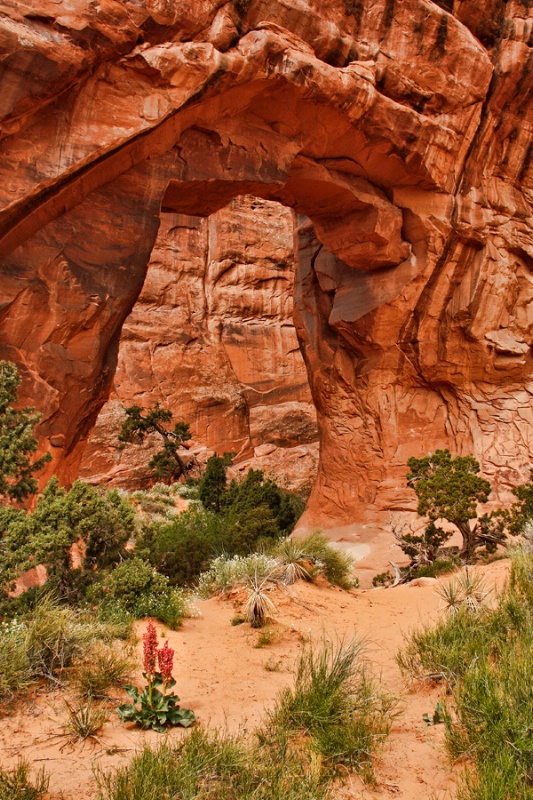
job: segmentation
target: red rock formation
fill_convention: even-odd
[[[197,454],[205,459],[207,451],[236,452],[235,464],[244,469],[250,466],[274,473],[283,482],[295,487],[310,485],[315,476],[318,451],[316,417],[292,319],[294,260],[292,212],[268,201],[243,197],[206,219],[164,212],[142,293],[123,327],[113,390],[88,441],[80,471],[82,479],[130,488],[144,483],[152,476],[147,464],[159,441],[119,449],[117,437],[124,417],[124,408],[135,403],[152,408],[156,402],[173,411],[174,418],[189,421],[193,438],[204,447]]]
[[[250,194],[290,206],[301,216],[295,309],[320,428],[322,458],[306,519],[333,524],[375,519],[385,510],[410,504],[402,485],[406,457],[440,446],[477,454],[485,470],[513,480],[531,457],[532,233],[532,10],[523,0],[492,0],[482,6],[473,0],[252,0],[235,4],[214,0],[182,4],[161,0],[109,0],[105,4],[74,0],[64,12],[51,0],[2,0],[2,113],[3,143],[0,186],[3,281],[0,319],[1,353],[23,365],[27,392],[45,413],[40,432],[63,476],[75,475],[85,438],[111,385],[121,325],[139,294],[161,212],[204,216],[223,208],[237,194]]]

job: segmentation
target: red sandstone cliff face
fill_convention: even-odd
[[[318,430],[306,372],[292,320],[294,264],[293,219],[290,210],[262,199],[241,197],[206,219],[164,212],[142,292],[123,328],[112,393],[91,433],[79,472],[83,479],[131,488],[146,483],[151,471],[146,467],[157,441],[119,450],[117,438],[124,416],[124,408],[135,403],[147,408],[159,403],[190,424],[192,436],[199,446],[198,458],[206,459],[207,451],[236,452],[235,466],[245,469],[250,466],[274,473],[282,482],[297,488],[311,483],[315,477],[318,457]]]
[[[26,392],[44,413],[40,433],[63,477],[76,475],[86,437],[111,387],[121,326],[139,294],[163,213],[206,216],[221,209],[236,195],[250,194],[287,205],[300,216],[294,312],[318,417],[321,446],[319,470],[307,514],[308,522],[342,523],[379,518],[385,509],[403,509],[409,502],[402,487],[406,457],[440,446],[477,454],[486,472],[514,479],[532,456],[531,417],[533,319],[532,154],[532,10],[524,0],[440,0],[290,0],[252,0],[237,5],[219,0],[196,0],[186,5],[160,0],[90,2],[75,0],[65,10],[50,0],[1,0],[0,42],[2,63],[0,188],[3,280],[0,307],[0,356],[18,361],[26,377]]]

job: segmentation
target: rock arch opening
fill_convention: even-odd
[[[0,161],[0,246],[2,273],[0,308],[0,357],[16,361],[24,376],[25,398],[42,410],[41,441],[65,482],[76,476],[84,444],[112,384],[122,325],[138,297],[163,214],[208,215],[224,207],[233,196],[248,194],[284,204],[299,215],[297,239],[296,324],[309,375],[321,439],[321,457],[307,519],[330,524],[388,519],[386,512],[410,505],[403,486],[406,457],[445,445],[459,452],[474,452],[489,475],[504,468],[514,482],[531,457],[532,332],[531,131],[523,122],[531,110],[531,75],[524,10],[511,2],[506,9],[505,37],[494,46],[480,34],[479,19],[461,2],[453,14],[431,2],[400,3],[391,17],[387,0],[362,4],[356,23],[341,0],[331,0],[327,21],[317,0],[304,0],[297,6],[253,0],[242,20],[216,0],[208,0],[198,18],[195,7],[179,3],[167,19],[160,3],[139,3],[133,16],[124,7],[120,24],[106,22],[96,7],[61,17],[54,32],[43,31],[13,5],[6,72],[13,82],[1,106],[3,146]],[[80,46],[80,32],[93,26],[99,35]]]
[[[234,452],[236,469],[257,468],[273,474],[287,486],[298,489],[311,486],[317,473],[318,435],[315,412],[293,321],[294,265],[294,222],[292,212],[278,203],[251,196],[239,196],[206,218],[164,210],[142,292],[122,329],[117,368],[110,398],[105,404],[90,435],[80,467],[82,479],[131,488],[144,485],[151,478],[147,465],[153,446],[119,449],[117,438],[125,407],[135,404],[150,408],[157,402],[190,425],[199,461],[205,461],[209,451]]]

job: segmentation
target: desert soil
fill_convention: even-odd
[[[401,676],[395,657],[409,631],[422,624],[434,623],[443,612],[434,579],[422,579],[412,584],[387,589],[342,591],[336,588],[299,583],[285,594],[276,589],[272,595],[277,609],[273,641],[263,648],[257,647],[261,633],[245,625],[230,625],[239,608],[239,595],[196,602],[198,615],[186,620],[178,632],[160,629],[176,652],[175,663],[176,690],[184,706],[193,709],[202,725],[225,728],[231,732],[255,730],[281,689],[292,682],[295,662],[305,643],[327,637],[335,641],[364,636],[367,658],[387,689],[398,696],[398,715],[377,764],[377,787],[366,787],[354,776],[338,789],[337,798],[356,800],[393,797],[405,800],[452,797],[458,769],[448,765],[443,746],[443,725],[425,726],[422,714],[432,713],[441,694],[437,688],[410,687]],[[65,693],[61,689],[40,688],[0,719],[0,764],[11,768],[22,755],[37,768],[44,766],[51,776],[50,797],[66,800],[94,798],[96,793],[94,770],[126,764],[142,744],[160,742],[164,737],[152,732],[145,733],[121,724],[113,711],[97,740],[73,744],[61,732]],[[505,560],[480,568],[490,584],[502,585],[509,567]],[[170,739],[187,734],[176,728],[167,734]],[[134,677],[141,683],[140,672]],[[140,635],[145,624],[139,624]]]

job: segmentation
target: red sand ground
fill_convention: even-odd
[[[453,797],[454,773],[447,762],[443,746],[443,726],[424,726],[423,713],[432,713],[439,698],[439,689],[412,689],[406,686],[394,659],[406,633],[421,624],[435,621],[441,612],[434,579],[421,579],[418,583],[386,589],[345,592],[335,588],[300,583],[290,589],[294,601],[277,590],[272,594],[277,608],[274,640],[265,648],[256,648],[261,632],[244,625],[232,626],[236,599],[198,601],[199,616],[186,620],[180,632],[166,631],[169,642],[176,652],[176,688],[183,705],[195,711],[202,725],[225,726],[230,731],[254,730],[282,687],[292,682],[294,664],[304,642],[326,636],[336,641],[362,635],[367,642],[366,655],[387,689],[399,696],[399,713],[377,766],[378,788],[365,787],[356,776],[338,790],[337,797],[352,800],[393,797],[408,800]],[[160,734],[144,733],[121,724],[113,711],[96,742],[72,744],[59,734],[64,692],[40,689],[0,722],[0,762],[4,768],[13,766],[22,755],[37,768],[44,766],[51,773],[50,797],[61,795],[66,800],[95,797],[94,767],[107,768],[126,763],[144,742],[160,742]],[[509,566],[505,560],[481,568],[490,583],[502,584]],[[176,728],[168,734],[171,739],[185,734]]]

